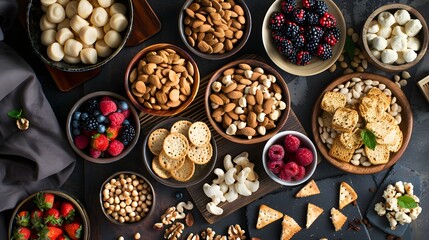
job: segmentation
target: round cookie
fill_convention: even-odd
[[[190,146],[188,154],[189,159],[195,163],[196,164],[202,165],[208,163],[211,159],[213,153],[213,149],[211,144],[209,143],[205,145],[201,147],[200,147],[193,145]]]
[[[186,158],[184,162],[183,166],[177,169],[174,169],[171,173],[172,176],[175,180],[183,182],[190,180],[194,174],[195,170],[195,165],[193,161],[192,161],[188,158]]]
[[[164,169],[168,171],[173,171],[171,170],[177,169],[183,166],[185,159],[184,157],[180,159],[173,159],[166,155],[164,151],[162,151],[160,155],[157,157],[160,159],[158,159],[160,166]]]
[[[211,137],[211,133],[209,127],[203,122],[194,122],[190,127],[188,133],[188,135],[190,142],[196,146],[197,146],[201,147],[210,142]]]
[[[177,132],[182,134],[187,137],[188,137],[188,133],[189,129],[192,124],[192,122],[185,120],[180,120],[176,122],[172,125],[172,126],[170,130],[173,134],[173,132]]]
[[[171,177],[171,173],[163,168],[161,166],[159,161],[159,157],[157,156],[156,155],[152,161],[152,169],[155,173],[158,176],[164,179],[167,179]]]
[[[160,128],[155,130],[150,134],[148,141],[148,146],[150,150],[153,154],[158,155],[161,153],[163,146],[163,144],[164,140],[169,133],[168,129]]]
[[[183,134],[177,133],[171,133],[164,139],[163,148],[163,153],[164,153],[169,157],[173,159],[181,159],[185,157],[187,155],[189,146],[188,140]]]

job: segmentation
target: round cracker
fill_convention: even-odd
[[[183,134],[177,133],[171,133],[164,139],[163,148],[163,152],[169,157],[173,159],[181,159],[186,156],[189,146],[188,140]]]
[[[182,134],[186,137],[188,137],[188,133],[189,129],[192,124],[193,123],[187,120],[179,120],[172,125],[171,130],[170,128],[171,133],[177,132]]]
[[[166,155],[164,151],[162,151],[159,156],[159,163],[162,168],[168,171],[170,171],[174,169],[177,169],[183,166],[185,159],[184,157],[180,159],[173,159]]]
[[[208,163],[211,159],[212,158],[213,150],[211,143],[208,143],[201,147],[200,147],[193,145],[190,146],[188,154],[189,159],[195,163],[200,165]]]
[[[206,123],[202,122],[195,122],[190,126],[189,130],[188,135],[190,142],[196,146],[197,146],[201,147],[210,142],[211,137],[211,132],[209,128]]]
[[[171,173],[172,176],[175,180],[183,182],[190,180],[194,174],[195,170],[195,165],[193,161],[191,161],[187,156],[184,161],[184,163],[182,167],[177,169],[172,170]]]
[[[156,155],[152,161],[152,169],[155,174],[161,178],[166,179],[170,178],[171,177],[171,173],[163,168],[162,167],[159,162],[159,157],[157,156]]]
[[[153,154],[158,155],[160,154],[163,148],[163,144],[164,140],[167,136],[169,133],[170,132],[166,129],[164,128],[160,128],[155,130],[150,134],[150,135],[148,139],[148,145],[149,149]]]

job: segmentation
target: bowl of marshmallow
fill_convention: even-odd
[[[428,28],[424,18],[417,10],[410,6],[402,4],[391,4],[380,7],[369,16],[364,25],[361,36],[361,43],[364,49],[363,53],[369,62],[378,68],[385,71],[392,72],[403,71],[415,65],[422,59],[426,52],[428,44]]]

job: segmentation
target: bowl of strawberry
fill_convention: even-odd
[[[66,131],[68,139],[72,147],[79,156],[89,161],[97,163],[108,163],[116,161],[122,158],[130,152],[137,142],[140,132],[140,127],[138,115],[131,103],[125,98],[113,92],[101,91],[89,94],[80,99],[71,109],[67,118]]]
[[[317,154],[315,146],[307,136],[299,132],[293,131],[284,131],[278,133],[267,142],[264,147],[262,159],[263,161],[263,167],[271,179],[280,184],[287,186],[295,186],[305,182],[313,175],[317,165]]]
[[[64,192],[56,190],[48,190],[46,191],[38,192],[31,195],[22,201],[15,209],[9,224],[8,237],[15,240],[39,239],[60,240],[70,239],[75,240],[90,240],[90,225],[87,213],[82,204],[74,197]]]

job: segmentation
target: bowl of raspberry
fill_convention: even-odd
[[[130,102],[122,96],[112,92],[102,91],[98,91],[87,95],[80,99],[71,109],[68,116],[66,126],[66,131],[67,137],[71,146],[78,155],[86,160],[96,163],[110,163],[121,159],[131,151],[137,142],[140,132],[140,124],[138,114]]]
[[[305,135],[299,132],[293,131],[284,131],[278,133],[267,142],[264,147],[262,159],[264,168],[269,177],[276,182],[285,186],[295,186],[305,182],[314,174],[317,164],[317,152],[315,147],[311,140]]]
[[[346,26],[344,18],[340,10],[332,0],[276,0],[268,10],[263,21],[262,32],[263,45],[270,59],[280,68],[289,73],[300,76],[311,76],[322,72],[329,68],[340,56],[345,44],[346,36]]]

